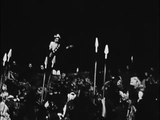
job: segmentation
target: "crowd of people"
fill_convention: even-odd
[[[112,74],[111,70],[107,70],[107,75],[105,83],[101,85],[98,84],[94,87],[94,81],[92,78],[91,72],[85,71],[79,73],[78,68],[76,73],[61,73],[60,70],[55,70],[54,67],[56,57],[55,53],[61,45],[58,42],[61,36],[57,33],[54,40],[50,43],[49,48],[50,51],[48,56],[46,57],[45,62],[43,66],[41,66],[41,71],[37,73],[31,73],[22,79],[21,75],[14,71],[13,67],[16,67],[15,62],[11,59],[11,54],[12,50],[9,51],[9,53],[4,55],[1,73],[0,88],[0,120],[137,120],[144,119],[151,120],[149,119],[159,120],[159,108],[158,110],[159,98],[158,94],[159,88],[159,78],[155,77],[154,70],[152,67],[140,74],[133,72],[130,66],[127,66],[126,69],[121,69],[117,70],[117,74]],[[98,74],[97,81],[100,81],[100,77],[104,72]],[[28,68],[32,68],[31,63]]]

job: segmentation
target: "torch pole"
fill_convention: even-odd
[[[94,72],[94,96],[96,93],[96,78],[97,74],[96,76],[97,70],[97,61],[95,61]]]
[[[103,82],[103,86],[105,86],[106,78],[106,63],[104,63],[104,75]],[[104,88],[103,91],[103,97],[104,99],[105,91],[105,87],[102,88]]]
[[[43,81],[42,90],[41,100],[41,104],[42,104],[44,100],[43,101],[44,95],[45,86],[46,74],[44,69]],[[45,69],[47,70],[48,57],[46,57],[45,60],[44,65],[45,63]]]
[[[41,101],[41,105],[43,102],[44,91],[45,83],[46,75],[44,71],[43,80],[42,92]]]

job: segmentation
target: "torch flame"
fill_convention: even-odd
[[[46,57],[45,60],[44,65],[45,63],[45,68],[47,68],[48,57]]]
[[[8,53],[8,60],[7,60],[9,63],[10,58],[12,55],[12,49],[10,49]]]
[[[98,46],[99,46],[98,42],[98,38],[96,36],[95,45],[95,51],[97,54],[98,50]]]
[[[133,62],[133,56],[131,56],[131,62]]]
[[[104,54],[105,52],[105,59],[107,59],[107,54],[109,53],[109,49],[107,44],[105,47]]]
[[[5,66],[5,63],[7,59],[7,54],[5,52],[3,59],[3,66]]]

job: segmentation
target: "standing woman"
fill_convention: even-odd
[[[54,64],[53,62],[55,61],[53,61],[54,57],[56,57],[57,52],[60,46],[60,40],[61,38],[59,34],[55,34],[57,35],[54,35],[54,39],[50,42],[49,46],[49,50],[48,61],[49,63],[47,67],[49,68],[53,68]]]

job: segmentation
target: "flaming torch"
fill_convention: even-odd
[[[10,49],[8,53],[8,57],[7,61],[8,63],[12,55],[12,49]]]
[[[5,53],[3,59],[3,65],[4,67],[7,60],[7,53]]]
[[[106,75],[106,62],[107,56],[109,52],[108,44],[107,46],[106,44],[104,52],[105,56],[104,71],[104,74],[103,85],[105,85]],[[105,87],[103,90],[103,97],[104,99],[105,91]]]
[[[95,59],[94,73],[94,92],[93,90],[94,94],[95,96],[96,90],[96,80],[97,66],[97,60]],[[99,46],[98,42],[98,38],[96,36],[95,43],[95,52],[97,55],[98,51],[98,46]]]

